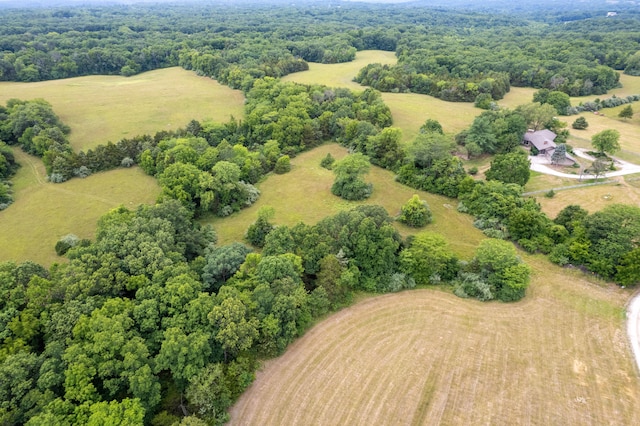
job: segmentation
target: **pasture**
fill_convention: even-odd
[[[365,177],[365,181],[373,183],[373,194],[368,200],[357,202],[346,201],[332,194],[330,189],[334,181],[334,173],[319,166],[320,162],[329,152],[337,159],[343,158],[347,153],[346,149],[336,144],[326,144],[291,159],[292,168],[291,172],[281,175],[272,174],[264,181],[257,185],[261,192],[259,200],[252,206],[226,218],[210,218],[203,221],[213,225],[218,234],[219,244],[226,244],[235,241],[242,241],[248,226],[257,219],[257,212],[261,206],[272,206],[276,210],[272,222],[279,225],[294,225],[299,222],[313,224],[326,217],[361,204],[370,204],[381,205],[393,216],[399,214],[400,207],[415,194],[426,200],[433,213],[434,222],[425,228],[442,234],[450,241],[451,247],[461,256],[469,259],[483,235],[473,225],[473,217],[456,212],[457,201],[444,197],[409,188],[396,182],[392,172],[373,166]],[[414,229],[396,222],[397,229],[405,236],[417,232]]]
[[[282,81],[293,81],[301,84],[314,85],[318,84],[333,87],[345,87],[357,91],[361,91],[367,88],[353,81],[359,70],[369,64],[375,63],[386,64],[394,64],[398,62],[394,52],[374,50],[357,51],[355,60],[350,62],[333,64],[309,63],[309,70],[290,74],[282,78]]]
[[[470,103],[460,103],[448,102],[426,95],[407,93],[382,93],[382,98],[391,110],[394,126],[402,129],[402,140],[406,142],[415,138],[421,125],[428,119],[438,120],[442,125],[445,133],[456,134],[470,125],[475,117],[483,111],[476,108]],[[375,63],[394,64],[398,61],[393,52],[377,51],[361,51],[356,54],[356,59],[352,62],[340,64],[324,64],[310,63],[308,71],[299,72],[283,77],[282,81],[292,81],[303,84],[322,84],[332,87],[344,87],[357,91],[361,91],[367,88],[353,81],[359,70],[368,64]]]
[[[145,134],[153,134],[162,130],[174,130],[186,126],[191,119],[227,122],[231,115],[242,119],[244,97],[241,91],[233,90],[209,78],[197,76],[194,72],[175,67],[147,72],[131,77],[109,76],[91,76],[32,83],[0,82],[0,103],[5,104],[9,98],[25,99],[42,98],[52,104],[54,111],[64,123],[71,127],[70,141],[75,151],[89,149],[109,141],[116,143],[120,139]]]
[[[83,238],[93,238],[98,219],[111,209],[121,205],[132,209],[143,203],[153,204],[161,191],[155,179],[147,175],[137,167],[126,169],[122,168],[89,176],[84,179],[75,179],[59,184],[45,183],[45,170],[40,159],[28,155],[15,148],[16,157],[22,166],[14,178],[15,202],[5,210],[0,211],[0,233],[2,240],[0,247],[0,261],[20,261],[31,260],[46,266],[65,260],[57,256],[54,250],[55,243],[64,235],[71,233]]]
[[[534,268],[531,287],[525,300],[514,304],[488,303],[460,299],[437,288],[422,289],[370,298],[337,313],[318,324],[290,347],[283,356],[265,363],[254,382],[232,409],[230,425],[271,424],[304,425],[314,424],[491,425],[525,425],[536,424],[627,425],[640,423],[640,385],[623,327],[624,306],[629,294],[615,287],[589,282],[579,273],[562,269],[539,257],[526,256],[525,260]]]

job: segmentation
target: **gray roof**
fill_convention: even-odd
[[[524,140],[530,143],[535,146],[539,150],[546,150],[557,147],[554,141],[557,135],[553,132],[547,129],[532,132],[530,131],[526,132],[524,136]]]

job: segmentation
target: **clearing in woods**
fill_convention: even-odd
[[[16,148],[14,152],[18,161],[22,165],[14,178],[15,202],[6,209],[0,212],[0,233],[2,240],[0,247],[0,261],[20,261],[31,260],[46,266],[66,260],[57,256],[54,249],[56,243],[62,236],[72,233],[81,238],[94,238],[97,220],[111,209],[123,205],[129,208],[134,208],[141,204],[150,204],[154,203],[160,191],[157,181],[137,167],[127,169],[123,168],[96,174],[83,179],[76,178],[60,184],[50,184],[45,181],[45,171],[41,159],[27,154]]]
[[[467,425],[483,424],[502,425],[535,424],[627,425],[640,423],[640,384],[624,330],[624,305],[630,295],[617,287],[591,284],[579,273],[563,270],[540,257],[527,256],[525,260],[535,269],[526,299],[516,304],[487,303],[461,299],[437,289],[421,289],[367,299],[324,320],[289,347],[284,355],[266,363],[254,382],[231,410],[231,425],[285,424],[290,425],[328,424],[370,425],[375,424],[430,425],[438,424]]]
[[[101,144],[145,134],[152,134],[164,130],[175,130],[186,126],[191,119],[227,122],[232,115],[239,119],[244,118],[244,97],[241,91],[232,89],[206,77],[202,77],[178,67],[172,67],[143,73],[132,77],[110,76],[90,76],[31,83],[0,82],[0,103],[4,105],[8,99],[15,98],[27,100],[41,97],[50,103],[63,122],[71,127],[70,141],[75,151],[90,149]]]
[[[311,225],[326,217],[362,204],[382,205],[393,216],[398,215],[402,206],[416,193],[429,204],[434,220],[426,229],[440,233],[449,241],[451,246],[461,257],[470,258],[483,236],[479,230],[473,227],[473,217],[456,212],[457,200],[413,189],[396,182],[392,172],[373,166],[368,174],[364,177],[365,181],[373,183],[373,194],[368,200],[357,202],[347,201],[332,194],[330,190],[335,177],[332,171],[320,167],[321,160],[329,153],[336,159],[340,159],[347,155],[347,149],[331,142],[301,154],[291,160],[292,169],[289,173],[281,175],[273,174],[256,186],[261,190],[261,196],[255,204],[227,218],[208,218],[203,222],[212,224],[218,234],[218,241],[220,245],[243,240],[247,228],[256,220],[259,207],[267,205],[275,208],[274,224],[292,226],[301,221]],[[416,230],[396,222],[395,225],[403,236],[415,233]]]
[[[409,141],[415,138],[421,125],[428,119],[435,119],[442,123],[445,133],[456,134],[468,127],[476,116],[483,111],[474,107],[472,103],[464,103],[448,102],[426,95],[407,93],[382,93],[382,98],[391,110],[394,126],[403,129],[402,141]],[[372,63],[395,64],[397,60],[395,53],[383,51],[361,51],[356,53],[356,59],[352,62],[341,64],[325,64],[309,63],[309,70],[288,75],[282,78],[283,81],[292,81],[304,84],[321,84],[331,87],[344,87],[357,91],[365,90],[366,86],[361,85],[353,81],[359,70],[367,65]]]

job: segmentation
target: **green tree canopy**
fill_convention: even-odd
[[[616,152],[620,149],[619,140],[620,134],[617,130],[613,129],[608,129],[600,132],[592,136],[592,145],[601,153],[612,154]]]
[[[530,177],[530,162],[527,154],[522,150],[518,150],[510,153],[496,155],[491,162],[491,167],[486,173],[487,180],[497,180],[506,183],[514,183],[523,186],[527,183]]]

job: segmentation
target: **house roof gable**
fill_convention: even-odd
[[[557,135],[553,132],[547,129],[537,131],[524,133],[524,140],[530,143],[535,146],[539,150],[546,150],[557,147],[554,141]]]

